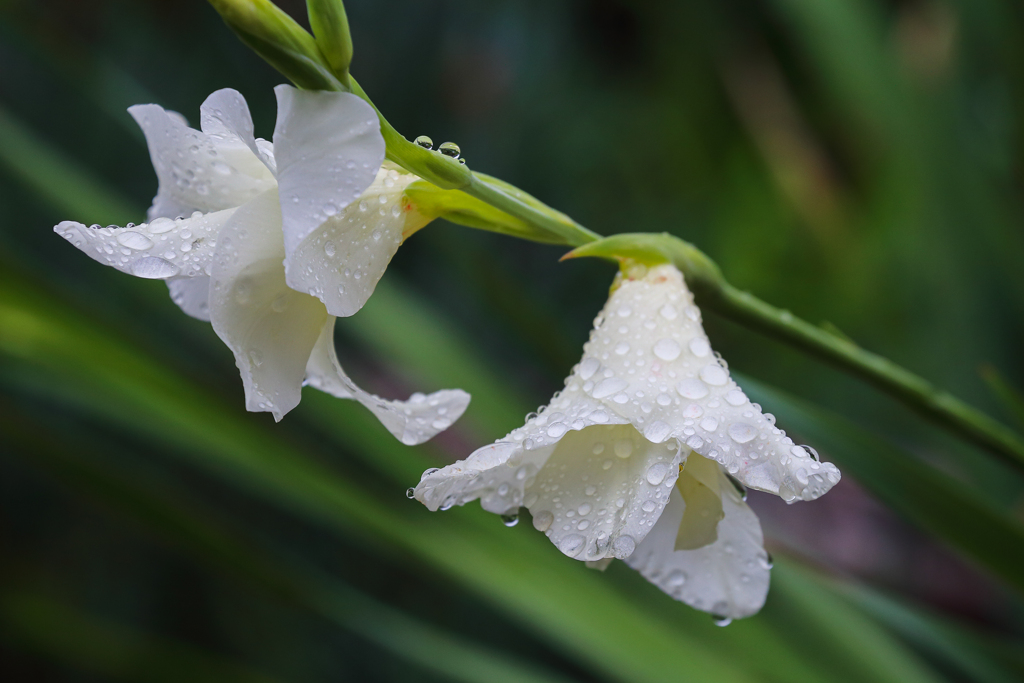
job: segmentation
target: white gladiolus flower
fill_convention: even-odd
[[[582,359],[549,404],[504,438],[443,469],[427,471],[412,493],[432,511],[480,498],[484,510],[514,516],[521,505],[529,508],[535,525],[566,555],[600,568],[613,558],[622,559],[674,598],[723,618],[747,617],[761,609],[767,592],[770,566],[759,523],[733,479],[746,486],[779,495],[789,502],[816,499],[840,480],[834,465],[820,462],[776,427],[773,418],[747,399],[710,347],[698,311],[678,269],[663,264],[633,278],[621,278],[597,320]]]
[[[366,302],[403,239],[429,222],[402,198],[405,188],[418,177],[383,163],[385,148],[376,113],[367,103],[351,93],[301,91],[285,85],[277,86],[278,114],[273,143],[254,137],[252,120],[243,96],[230,88],[214,92],[201,106],[201,131],[189,128],[181,116],[155,105],[136,105],[129,110],[145,133],[160,186],[145,224],[102,227],[64,221],[54,230],[97,261],[138,277],[166,280],[173,300],[189,315],[209,322],[234,355],[242,377],[249,411],[271,411],[278,420],[298,404],[303,383],[366,405],[405,444],[422,443],[462,415],[470,396],[459,390],[443,390],[427,396],[418,393],[407,401],[387,401],[361,390],[343,373],[335,355],[333,331],[336,316],[351,316]]]

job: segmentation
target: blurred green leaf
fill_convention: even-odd
[[[153,480],[121,474],[87,441],[78,436],[74,447],[45,433],[44,428],[9,405],[0,402],[5,415],[0,418],[0,430],[13,450],[38,461],[73,488],[123,512],[206,565],[233,578],[243,577],[262,589],[299,606],[365,638],[382,649],[450,680],[468,683],[556,683],[564,679],[520,663],[500,653],[463,640],[441,628],[427,625],[379,602],[275,548],[255,543],[237,528],[227,528],[214,512]]]
[[[40,593],[23,589],[0,596],[0,615],[5,627],[25,647],[55,658],[75,668],[112,680],[145,683],[178,683],[185,681],[200,683],[274,683],[275,679],[200,650],[193,646],[145,634],[126,626],[90,616]]]
[[[845,472],[851,474],[889,507],[920,527],[958,548],[1018,591],[1024,591],[1024,528],[968,486],[861,428],[847,419],[746,377],[737,376],[745,391],[777,416],[780,422],[818,447]]]

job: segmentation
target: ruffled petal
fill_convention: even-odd
[[[718,524],[717,538],[713,543],[696,549],[676,550],[676,540],[686,509],[686,502],[677,488],[672,491],[670,501],[654,527],[625,562],[669,595],[697,609],[709,612],[720,618],[739,618],[749,616],[759,611],[765,602],[770,580],[770,562],[763,546],[763,536],[758,519],[723,474],[719,471],[724,517]]]
[[[280,212],[277,191],[269,191],[241,207],[222,229],[212,269],[210,290],[210,317],[215,331],[233,352],[244,384],[247,409],[251,411],[270,411],[279,420],[299,403],[302,383],[311,352],[329,316],[320,301],[287,287],[282,266],[283,252]]]
[[[425,225],[427,221],[405,201],[404,190],[417,176],[382,167],[373,182],[358,201],[325,221],[296,246],[290,257],[288,273],[288,285],[320,298],[332,315],[349,316],[360,310],[370,296],[405,236]]]
[[[514,514],[522,504],[531,511],[535,527],[546,534],[565,555],[581,560],[594,561],[610,557],[627,558],[655,523],[665,506],[679,471],[680,449],[674,444],[653,444],[629,425],[597,425],[561,433],[555,443],[539,448],[525,448],[523,444],[505,440],[480,449],[465,460],[425,475],[413,495],[434,511],[480,498],[483,509],[500,514]]]
[[[191,278],[175,278],[167,281],[169,292],[173,302],[179,306],[187,315],[206,322],[210,322],[209,301],[209,294],[210,280],[209,276],[204,275]]]
[[[407,401],[387,400],[360,389],[344,372],[338,362],[333,339],[335,316],[329,316],[325,324],[310,357],[306,370],[306,384],[339,398],[356,400],[369,409],[394,436],[407,445],[415,445],[425,442],[448,427],[462,415],[469,403],[470,395],[460,390],[441,390],[428,395],[415,393]]]
[[[257,140],[254,136],[254,125],[245,99],[237,90],[226,88],[213,92],[201,106],[201,129],[213,142],[219,152],[237,169],[255,178],[273,181],[276,166],[270,144],[263,140]]]
[[[157,218],[146,224],[121,228],[116,226],[103,227],[96,225],[89,227],[73,221],[65,221],[55,226],[54,231],[95,260],[135,276],[150,279],[190,278],[208,274],[220,230],[235,212],[233,208],[206,214],[195,213],[192,217],[175,219]]]
[[[238,206],[274,186],[274,179],[261,176],[255,177],[236,167],[218,148],[214,141],[204,133],[190,128],[176,115],[172,115],[157,104],[134,105],[129,110],[145,134],[154,168],[158,179],[158,192],[148,213],[149,218],[186,216],[198,211],[206,213]]]
[[[282,207],[286,268],[291,271],[290,259],[298,246],[310,233],[358,199],[374,180],[384,158],[385,144],[379,128],[379,121],[373,108],[357,96],[350,93],[313,91],[301,91],[285,84],[275,88],[278,101],[278,117],[274,135],[274,146]]]
[[[817,499],[839,481],[839,471],[830,463],[820,463],[773,424],[775,419],[750,402],[730,376],[726,365],[716,357],[700,323],[700,315],[678,269],[666,264],[649,270],[643,277],[621,280],[597,320],[582,359],[566,381],[567,387],[551,407],[571,419],[576,406],[588,406],[596,400],[608,413],[632,424],[652,442],[674,439],[720,464],[749,487],[776,494],[788,501]],[[542,432],[533,436],[543,442],[546,438]]]

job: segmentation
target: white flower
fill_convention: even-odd
[[[230,88],[214,92],[201,106],[201,132],[188,127],[181,116],[155,105],[136,105],[129,110],[145,133],[160,186],[145,224],[103,227],[65,221],[54,230],[97,261],[139,277],[166,280],[173,300],[189,315],[209,322],[234,354],[242,377],[248,410],[272,412],[277,420],[298,404],[303,383],[364,404],[405,444],[423,442],[461,416],[470,397],[460,390],[445,390],[403,401],[386,401],[361,390],[342,372],[334,352],[333,331],[336,316],[350,316],[363,307],[403,239],[429,222],[403,200],[404,189],[418,177],[383,164],[385,146],[374,109],[350,93],[302,91],[283,85],[277,87],[278,115],[273,144],[254,137],[252,120],[243,96]]]
[[[433,511],[479,498],[484,510],[512,516],[524,505],[531,511],[533,522],[564,554],[600,567],[613,558],[623,559],[674,598],[724,618],[744,617],[761,609],[767,592],[770,566],[758,520],[731,479],[791,501],[816,499],[839,481],[839,471],[830,463],[819,463],[805,448],[795,445],[756,404],[750,403],[711,348],[700,322],[700,315],[678,269],[663,264],[637,277],[621,279],[598,318],[581,360],[552,401],[506,437],[445,468],[426,472],[413,494]]]

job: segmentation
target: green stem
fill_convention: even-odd
[[[706,307],[736,322],[787,343],[869,383],[955,434],[981,446],[1019,468],[1024,466],[1024,440],[1010,428],[945,391],[883,357],[861,348],[852,342],[795,317],[789,312],[774,307],[724,282],[716,291],[704,291]]]
[[[470,185],[462,190],[467,194],[496,208],[552,234],[560,238],[566,246],[575,247],[602,239],[600,235],[591,231],[560,213],[539,202],[541,208],[536,207],[517,198],[481,179],[474,174]]]

